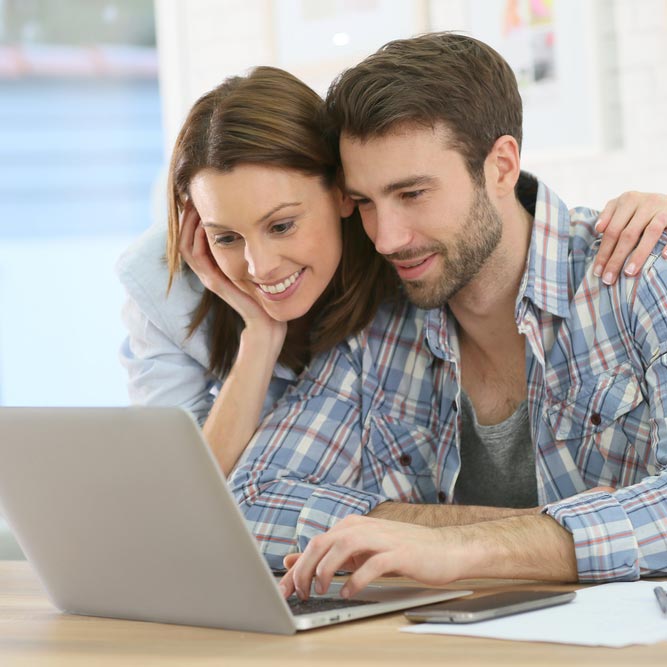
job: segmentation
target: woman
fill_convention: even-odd
[[[373,250],[351,202],[338,187],[335,153],[323,138],[321,98],[307,86],[282,70],[263,67],[244,78],[231,78],[196,102],[176,141],[169,174],[168,286],[163,271],[157,272],[155,252],[164,252],[152,231],[148,238],[150,263],[144,264],[145,253],[134,248],[121,259],[118,272],[132,297],[124,313],[131,334],[122,353],[129,372],[132,402],[182,405],[194,411],[224,472],[228,473],[247,444],[262,414],[298,375],[313,354],[330,348],[371,321],[378,304],[396,292],[394,272]],[[157,291],[164,303],[146,297],[149,290]],[[166,298],[159,294],[160,282],[171,290]],[[182,257],[190,268],[180,271]]]
[[[292,75],[271,67],[259,67],[246,77],[233,77],[195,102],[176,141],[169,173],[168,267],[164,267],[165,231],[153,228],[121,258],[117,271],[130,296],[123,314],[130,334],[122,349],[122,360],[129,372],[132,403],[181,406],[191,410],[203,426],[204,433],[225,475],[230,472],[249,441],[261,417],[289,387],[314,354],[328,349],[369,324],[379,304],[398,292],[395,273],[373,250],[351,202],[338,186],[335,152],[323,137],[322,102],[318,95]],[[627,199],[608,204],[606,224],[615,231],[632,219],[631,230],[655,220],[655,215],[633,216],[647,196],[627,207]],[[653,247],[656,231],[652,226],[643,247]],[[642,264],[648,252],[632,261]],[[606,258],[615,244],[608,242]]]

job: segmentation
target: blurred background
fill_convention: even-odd
[[[544,178],[570,205],[583,204],[599,207],[625,189],[667,191],[667,76],[667,0],[187,0],[0,0],[0,405],[120,405],[127,402],[124,372],[116,358],[124,333],[118,317],[123,298],[112,267],[122,249],[152,222],[164,220],[164,172],[173,140],[189,106],[198,96],[227,77],[259,64],[273,64],[289,69],[324,94],[333,76],[389,40],[431,30],[460,29],[491,43],[510,61],[518,76],[525,105],[524,165]]]
[[[163,138],[155,40],[154,8],[151,0],[56,0],[0,0],[0,305],[0,403],[7,405],[61,405],[118,404],[126,402],[123,372],[117,361],[117,349],[123,333],[118,319],[122,296],[111,269],[115,259],[128,242],[148,225],[151,218],[150,195],[163,161]]]

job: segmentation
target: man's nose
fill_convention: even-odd
[[[412,232],[409,226],[399,213],[391,208],[384,208],[378,207],[375,212],[374,233],[371,237],[378,252],[383,255],[391,255],[404,249],[410,245],[412,238]]]

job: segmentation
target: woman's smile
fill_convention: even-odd
[[[273,301],[278,301],[288,297],[295,293],[301,283],[301,279],[306,269],[302,268],[292,274],[282,281],[270,284],[255,283],[263,296]]]

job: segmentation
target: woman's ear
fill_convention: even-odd
[[[347,195],[341,192],[340,211],[340,216],[344,218],[351,216],[354,211],[355,207],[354,201]]]

